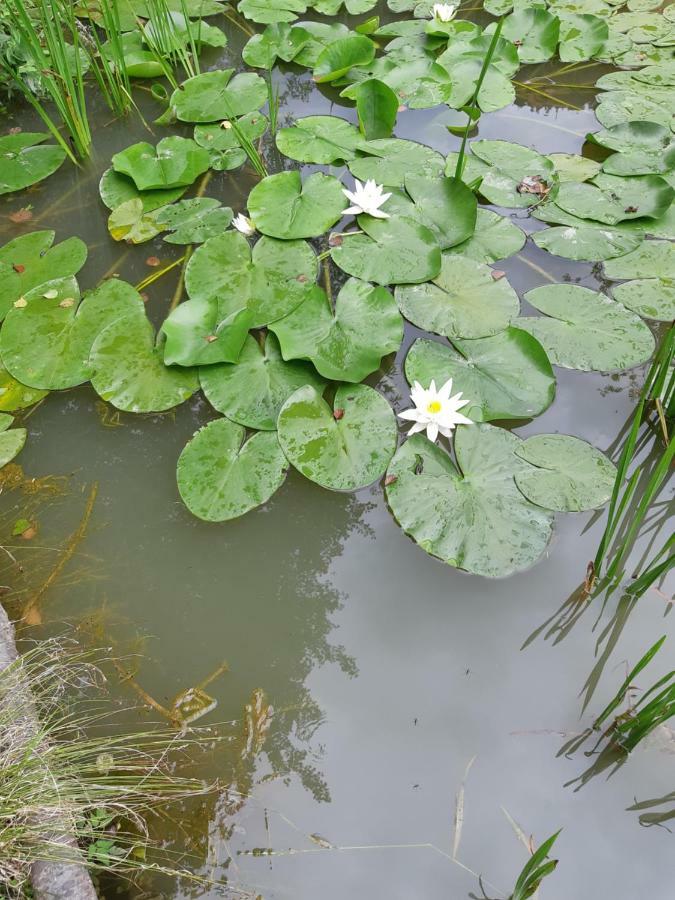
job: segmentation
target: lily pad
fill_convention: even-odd
[[[219,200],[203,197],[178,202],[159,210],[155,216],[156,223],[164,229],[171,231],[164,239],[167,243],[182,244],[201,243],[211,237],[222,233],[231,224],[233,216],[231,208],[221,206]]]
[[[331,250],[331,258],[342,270],[355,277],[382,285],[420,283],[435,278],[441,270],[441,251],[433,232],[418,222],[406,217],[393,216],[385,221],[361,214],[358,219],[362,233],[342,236],[340,245]]]
[[[391,136],[397,120],[399,101],[391,87],[384,82],[376,78],[368,78],[358,84],[354,92],[360,131],[368,141],[387,139]]]
[[[266,177],[254,187],[249,196],[248,203],[249,213],[256,227],[265,235],[286,240],[317,237],[323,234],[339,221],[347,204],[340,182],[334,177],[318,172],[309,176],[303,183],[299,172],[294,170],[280,173]]]
[[[333,490],[356,490],[372,483],[382,476],[395,451],[397,439],[397,428],[394,412],[384,397],[372,388],[362,384],[338,386],[332,409],[316,389],[309,385],[301,387],[286,401],[279,414],[278,423],[279,441],[288,461],[306,477],[324,487]]]
[[[607,261],[604,267],[605,276],[610,279],[631,279],[657,277],[671,279],[675,279],[675,248],[671,242],[665,241],[646,241],[630,253],[623,256],[619,259]]]
[[[340,78],[353,68],[360,66],[366,66],[374,59],[376,47],[375,43],[367,36],[354,34],[337,39],[324,48],[318,57],[314,68],[313,77],[315,82],[322,83],[334,81]]]
[[[369,156],[349,161],[348,166],[353,176],[361,181],[372,180],[387,186],[402,187],[408,174],[424,175],[438,178],[444,172],[445,160],[438,152],[422,144],[395,138],[370,141],[360,149]]]
[[[46,133],[22,132],[0,136],[0,195],[23,189],[46,178],[55,172],[65,160],[66,154],[63,148],[54,144],[43,144],[51,136]]]
[[[643,317],[657,321],[672,322],[675,318],[675,283],[670,280],[655,278],[646,278],[626,282],[614,287],[612,293],[615,300],[621,303],[627,308]]]
[[[109,168],[103,173],[99,185],[100,196],[104,204],[111,210],[117,209],[122,204],[131,200],[141,200],[142,213],[147,213],[178,200],[187,191],[187,186],[163,190],[139,191],[132,179]]]
[[[672,201],[675,192],[661,177],[654,175],[623,177],[602,174],[595,177],[592,183],[574,183],[566,182],[561,184],[555,199],[556,205],[562,209],[580,218],[594,220],[611,226],[623,221],[643,217],[658,218],[666,212]]]
[[[476,226],[477,208],[476,197],[463,181],[453,178],[439,177],[411,174],[405,177],[405,188],[419,210],[421,221],[434,232],[441,249],[447,249],[468,240],[473,234]]]
[[[0,352],[5,366],[10,374],[29,387],[45,390],[63,390],[83,383],[90,379],[89,356],[93,343],[100,332],[117,318],[134,314],[144,319],[144,304],[138,293],[126,282],[111,278],[80,301],[79,289],[74,276],[69,277],[49,282],[26,294],[26,306],[12,308],[8,313],[0,335]]]
[[[575,154],[559,153],[548,154],[548,158],[554,165],[559,178],[560,182],[583,182],[592,178],[598,174],[601,168],[601,164],[595,161]]]
[[[111,157],[114,171],[130,176],[139,190],[167,189],[190,185],[209,168],[209,156],[207,151],[196,144],[193,140],[176,136],[163,138],[154,148],[150,143],[142,142],[133,145]]]
[[[529,466],[514,453],[521,440],[505,430],[485,424],[459,427],[454,441],[457,468],[448,453],[418,433],[401,445],[388,469],[386,494],[392,511],[401,528],[427,552],[450,565],[486,577],[503,577],[528,568],[543,555],[551,533],[553,515],[529,502],[517,488],[514,477]]]
[[[546,353],[536,339],[521,329],[510,327],[490,338],[471,340],[453,340],[452,346],[420,338],[412,345],[405,362],[406,377],[411,384],[417,381],[424,385],[434,380],[438,384],[444,384],[449,378],[453,378],[453,389],[461,391],[469,403],[461,411],[476,422],[531,418],[540,414],[550,406],[554,399],[556,380]]]
[[[85,263],[87,256],[87,248],[85,243],[77,237],[72,237],[54,246],[55,231],[44,230],[29,233],[16,238],[0,248],[0,318],[3,318],[14,303],[28,292],[50,280],[75,275]]]
[[[242,116],[260,109],[267,100],[267,88],[264,80],[255,73],[241,73],[234,76],[235,69],[226,69],[207,72],[187,79],[171,96],[170,105],[179,121],[199,123],[217,122]]]
[[[333,116],[312,116],[299,119],[290,127],[282,129],[277,133],[276,144],[281,153],[290,158],[302,162],[329,165],[338,161],[352,160],[365,142],[361,133],[355,126],[343,119]]]
[[[567,368],[606,372],[632,368],[648,360],[654,349],[654,339],[650,330],[638,316],[604,295],[578,285],[554,284],[534,289],[525,294],[526,301],[546,315],[542,317],[520,317],[513,324],[531,333],[543,346],[552,363]]]
[[[107,227],[112,238],[117,241],[125,241],[131,244],[137,244],[145,242],[157,236],[162,230],[156,219],[156,210],[149,212],[144,212],[141,198],[135,198],[122,203],[112,211],[108,219]]]
[[[516,10],[504,19],[502,35],[516,45],[521,63],[538,63],[545,62],[553,56],[556,50],[560,34],[560,20],[545,9],[526,8]]]
[[[206,366],[200,368],[200,383],[206,397],[213,407],[233,421],[250,428],[265,430],[276,430],[279,411],[290,395],[305,384],[311,385],[321,393],[326,384],[307,363],[295,361],[291,362],[283,360],[276,335],[268,333],[263,347],[250,334],[246,339],[237,363]]]
[[[236,120],[236,130],[229,119],[217,124],[196,125],[194,133],[194,140],[208,151],[210,156],[210,167],[216,171],[228,171],[239,167],[247,161],[248,156],[241,144],[237,131],[254,144],[260,139],[267,129],[269,123],[264,115],[258,111],[254,111],[243,116]]]
[[[272,69],[277,59],[290,63],[312,38],[311,34],[304,28],[290,25],[284,22],[269,24],[261,34],[255,34],[247,43],[242,52],[242,59],[247,65],[255,68]]]
[[[21,383],[10,374],[0,362],[0,412],[11,412],[29,407],[47,396],[48,391],[31,388]]]
[[[593,261],[600,261],[622,256],[639,246],[643,240],[643,235],[638,231],[629,231],[588,222],[587,224],[582,223],[578,225],[569,225],[553,227],[535,233],[532,237],[537,246],[555,255],[574,260]]]
[[[514,477],[517,486],[526,498],[536,505],[555,511],[575,512],[598,508],[604,505],[611,496],[617,472],[616,468],[604,454],[586,442],[572,436],[556,434],[530,436],[515,448],[516,455],[530,464],[530,468],[518,471]]]
[[[225,419],[215,419],[199,430],[182,451],[177,464],[177,483],[182,500],[193,515],[208,522],[221,522],[236,518],[268,501],[285,480],[287,464],[274,432],[259,432],[244,442],[245,428]]]
[[[664,104],[645,95],[632,91],[624,91],[616,90],[600,97],[600,101],[595,111],[596,117],[602,126],[610,128],[619,124],[634,121],[650,121],[671,128],[674,124],[673,112]]]
[[[417,327],[451,338],[460,337],[471,339],[489,336],[504,330],[520,312],[520,300],[505,278],[494,280],[493,271],[487,265],[459,255],[443,254],[441,272],[429,283],[414,285],[402,285],[396,288],[396,300],[403,315]]]
[[[359,382],[380,367],[381,359],[388,354],[397,351],[403,338],[403,321],[393,298],[387,290],[353,278],[347,281],[338,294],[333,312],[323,289],[315,288],[295,310],[270,326],[279,339],[284,359],[309,359],[320,374],[329,379],[353,382]]]
[[[19,453],[25,444],[27,436],[27,432],[25,428],[16,428],[9,430],[13,421],[13,417],[4,413],[0,413],[0,469],[8,463]]]
[[[478,140],[470,144],[472,153],[491,167],[484,172],[479,192],[490,202],[498,206],[524,208],[541,202],[542,196],[541,191],[551,190],[557,182],[555,167],[551,160],[535,151],[516,143],[500,140]]]
[[[189,398],[199,388],[196,369],[170,368],[164,364],[162,348],[156,345],[154,328],[144,316],[134,313],[115,320],[100,332],[92,347],[89,359],[92,371],[91,382],[96,392],[102,399],[123,411],[137,413],[161,412],[177,406]]]
[[[486,209],[478,208],[476,224],[474,234],[467,240],[451,248],[447,252],[451,254],[458,254],[482,263],[490,264],[520,252],[526,241],[526,236],[522,230],[508,218]]]
[[[671,129],[653,122],[626,122],[587,136],[589,140],[615,151],[603,164],[603,170],[608,173],[618,175],[664,173],[675,167],[675,140]]]
[[[308,4],[305,0],[240,0],[238,8],[239,12],[249,19],[258,23],[268,24],[270,23],[289,22],[297,19],[298,14],[306,12]]]
[[[597,16],[589,14],[567,14],[560,17],[560,42],[558,52],[560,60],[564,62],[578,62],[588,60],[598,55],[602,50],[609,36],[608,22]]]

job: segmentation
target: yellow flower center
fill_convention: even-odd
[[[427,412],[431,414],[436,414],[440,412],[442,408],[441,401],[435,400],[430,402],[427,406]]]

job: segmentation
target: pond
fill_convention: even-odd
[[[350,492],[327,491],[293,470],[269,501],[239,518],[219,523],[200,521],[182,503],[176,487],[176,461],[194,433],[217,416],[201,392],[164,414],[132,415],[102,402],[89,383],[53,393],[17,420],[29,434],[18,461],[28,477],[64,475],[64,493],[41,500],[35,511],[39,534],[29,542],[9,537],[13,523],[25,513],[26,497],[5,489],[0,502],[5,542],[26,570],[7,564],[2,574],[15,600],[31,602],[81,521],[92,486],[99,486],[90,516],[74,552],[32,609],[28,637],[73,628],[93,642],[112,647],[143,691],[167,708],[182,691],[200,686],[218,704],[198,724],[222,723],[234,740],[198,757],[198,776],[228,784],[216,797],[171,811],[155,833],[200,874],[226,883],[227,889],[145,877],[140,888],[115,882],[109,896],[216,897],[229,891],[267,900],[337,900],[346,896],[433,899],[480,896],[479,873],[488,897],[507,897],[528,855],[509,816],[538,844],[562,828],[554,849],[559,868],[540,886],[541,899],[670,897],[672,834],[664,827],[641,828],[633,803],[666,795],[673,789],[673,732],[661,726],[609,780],[605,770],[582,785],[570,784],[593,762],[582,753],[558,755],[564,743],[590,725],[638,659],[663,634],[671,633],[672,576],[648,591],[624,621],[615,603],[595,598],[569,629],[555,627],[583,580],[605,526],[603,511],[557,514],[552,537],[538,563],[503,579],[467,574],[426,553],[397,525],[380,483]],[[94,151],[80,169],[66,162],[56,174],[24,192],[0,198],[1,243],[40,228],[55,229],[58,241],[79,235],[90,251],[78,279],[84,290],[114,273],[134,285],[183,256],[186,247],[165,243],[160,235],[138,246],[112,241],[96,184],[113,156],[135,142],[192,132],[191,125],[152,125],[164,107],[146,90],[136,91],[147,129],[137,115],[117,120],[94,91],[90,103]],[[562,74],[560,60],[521,69],[522,84],[513,103],[482,116],[470,139],[515,141],[543,154],[566,153],[602,160],[605,154],[585,141],[597,129],[595,81],[613,67],[591,61]],[[633,413],[648,365],[608,374],[555,367],[556,400],[534,420],[501,422],[521,438],[557,432],[577,436],[617,459],[624,427]],[[556,257],[528,240],[522,249],[495,264],[518,295],[555,283],[607,290],[602,264]],[[313,82],[311,70],[285,64],[271,73],[279,93],[279,128],[308,115],[337,116],[357,124],[356,110],[335,88]],[[443,105],[399,112],[394,136],[423,143],[445,155],[459,150],[462,137],[448,130],[449,110]],[[414,340],[428,333],[406,322],[403,344],[367,379],[399,412],[411,404],[403,363]],[[203,52],[202,69],[242,68],[241,54],[255,23],[218,16],[208,20],[226,31],[228,46]],[[214,172],[205,194],[242,213],[258,176],[248,164],[232,171]],[[178,266],[145,287],[147,316],[159,328],[180,283]],[[530,234],[545,227],[524,209],[503,208],[483,202]],[[637,683],[646,688],[670,669],[669,643]],[[17,103],[5,125],[43,130],[34,113]],[[262,153],[270,173],[297,167],[265,140]],[[109,673],[112,695],[137,701],[132,684]],[[304,164],[303,175],[324,170],[351,184],[347,168]],[[383,23],[408,18],[380,3],[370,12]],[[483,25],[494,18],[473,7],[460,16]],[[32,220],[17,225],[8,216],[29,205]],[[368,16],[333,16],[351,27]],[[633,553],[636,561],[648,544],[645,537]],[[521,315],[539,315],[523,300]],[[665,326],[648,322],[657,338]]]

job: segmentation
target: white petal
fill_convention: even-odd
[[[364,211],[360,206],[356,205],[348,208],[343,211],[343,215],[361,215]]]
[[[447,401],[450,397],[453,382],[451,377],[442,385],[438,392],[439,399]]]
[[[430,422],[426,428],[427,436],[430,441],[435,442],[438,436],[439,427],[436,422]]]
[[[410,428],[408,432],[408,436],[424,431],[426,427],[423,423],[416,423]]]
[[[420,421],[421,414],[418,410],[414,409],[409,409],[398,413],[398,417],[404,420],[415,421]]]
[[[372,217],[383,219],[387,219],[391,216],[387,213],[378,209],[372,209],[367,212]]]

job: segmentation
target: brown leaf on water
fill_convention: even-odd
[[[21,297],[14,301],[13,306],[18,309],[25,308],[28,304],[25,298]]]
[[[395,483],[398,480],[396,475],[388,475],[385,478],[384,483],[385,487]]]
[[[33,539],[37,534],[37,526],[32,524],[22,532],[20,536],[22,540],[29,541]]]
[[[207,343],[211,343],[217,340],[217,335],[208,335],[204,338]]]
[[[157,267],[161,265],[161,260],[156,256],[151,256],[146,259],[146,265],[150,267]]]
[[[16,273],[21,274],[25,271],[25,266],[21,264],[13,264],[12,268]]]
[[[68,308],[72,307],[75,303],[75,302],[74,298],[65,298],[59,303],[59,307],[64,308]]]
[[[336,421],[338,421],[342,419],[344,415],[345,410],[341,408],[336,408],[333,413],[333,416]]]
[[[324,849],[333,849],[334,845],[318,833],[314,833],[307,836],[311,840],[320,847]]]
[[[328,243],[330,248],[342,246],[343,242],[343,235],[336,233],[332,233],[329,237]]]
[[[493,280],[497,281],[504,277],[505,277],[506,273],[502,270],[492,270],[491,275],[493,279]]]
[[[537,174],[532,176],[525,176],[516,189],[519,194],[532,194],[542,198],[546,197],[550,191],[550,185]]]
[[[17,126],[16,126],[9,129],[9,135],[14,135],[18,134],[22,132],[22,128]]]
[[[22,224],[30,221],[33,217],[30,207],[26,207],[20,209],[13,213],[9,215],[9,219],[15,224]]]
[[[140,296],[143,302],[146,303],[149,301],[149,296],[148,294],[144,292],[145,293],[141,293]]]

